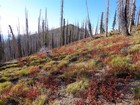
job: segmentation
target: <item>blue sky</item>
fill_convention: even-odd
[[[40,8],[42,11],[42,18],[40,19],[43,19],[45,14],[45,8],[47,8],[48,12],[48,18],[49,26],[50,30],[52,28],[59,27],[60,21],[60,4],[61,0],[0,0],[0,24],[2,32],[2,33],[6,35],[8,31],[8,25],[10,24],[13,28],[15,35],[17,32],[17,30],[18,18],[20,22],[21,33],[24,33],[25,31],[25,8],[29,9],[28,10],[29,22],[29,29],[32,33],[33,32],[37,31],[37,27],[39,12]],[[86,9],[85,0],[64,0],[64,18],[70,22],[68,23],[75,23],[79,22],[81,23],[86,20],[87,12],[86,14]],[[101,12],[105,12],[106,10],[106,1],[108,0],[87,0],[88,2],[89,10],[91,21],[94,27],[96,26],[98,20],[100,20],[100,18]],[[110,0],[110,21],[109,19],[110,29],[112,24],[112,18],[113,20],[115,10],[117,5],[117,0]],[[137,9],[140,5],[140,0],[137,0]]]

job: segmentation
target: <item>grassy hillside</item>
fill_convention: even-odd
[[[104,37],[96,39],[91,39],[89,38],[78,41],[62,47],[53,49],[47,57],[46,54],[36,54],[26,57],[18,59],[18,62],[8,64],[4,66],[0,67],[0,105],[63,105],[83,105],[87,104],[92,105],[129,105],[140,105],[140,28],[136,28],[133,32],[132,36],[127,37],[117,34],[109,33],[113,36],[108,37]]]

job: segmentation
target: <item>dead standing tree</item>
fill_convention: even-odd
[[[121,31],[122,35],[124,35],[128,36],[129,35],[128,28],[128,5],[129,7],[127,0],[118,0],[118,14],[119,18],[118,16],[119,24]]]
[[[47,7],[45,10],[45,20],[44,24],[45,28],[45,34],[44,39],[45,37],[44,42],[44,43],[47,47],[49,45],[49,41],[48,30],[48,24],[47,11]]]
[[[110,0],[107,0],[107,4],[106,17],[106,28],[105,35],[107,38],[108,34],[108,28],[109,16],[109,4]]]
[[[26,44],[25,46],[26,52],[25,51],[26,55],[29,55],[30,54],[30,50],[29,39],[29,31],[28,18],[28,12],[26,8],[25,9],[25,19],[26,31],[26,35],[27,39],[26,40]]]
[[[90,20],[89,12],[88,9],[88,5],[87,0],[86,1],[86,5],[87,15],[87,19],[89,20],[87,20],[89,32],[90,33],[90,37],[94,38],[93,37],[92,30],[92,26]]]
[[[135,7],[136,1],[137,0],[132,0],[132,5],[130,11],[130,20],[128,29],[129,33],[131,33],[133,22],[134,24],[135,11],[135,9],[136,5]]]
[[[62,38],[63,36],[62,45],[65,45],[66,34],[65,33],[65,19],[63,19],[63,32],[62,36],[63,34]]]
[[[12,36],[13,42],[15,51],[16,55],[15,53],[15,58],[18,58],[19,56],[19,52],[16,40],[12,29],[10,25],[9,26]]]
[[[21,41],[20,28],[20,23],[18,18],[17,32],[18,32],[17,42],[19,53],[19,57],[22,57],[22,52]]]
[[[103,34],[105,32],[104,27],[103,21],[104,17],[103,19],[104,14],[103,11],[101,15],[100,26],[100,34]]]
[[[40,46],[40,49],[43,44],[41,43],[43,43],[42,39],[41,35],[42,37],[41,32],[41,25],[40,27],[41,21],[41,8],[39,12],[38,23],[38,30],[39,42],[39,48]]]
[[[46,45],[45,44],[45,20],[42,20],[42,39],[41,37],[42,41],[42,46]]]
[[[61,11],[60,24],[60,32],[61,30],[60,35],[60,39],[59,46],[61,46],[63,42],[63,12],[64,4],[64,0],[61,0]]]
[[[99,21],[98,19],[97,24],[95,30],[95,35],[99,34],[98,33],[98,25]]]
[[[115,9],[115,11],[114,18],[112,26],[112,30],[114,31],[116,23],[116,16],[117,14]]]

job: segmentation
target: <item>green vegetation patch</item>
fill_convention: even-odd
[[[24,66],[26,67],[18,68],[9,68],[2,71],[0,71],[0,78],[1,76],[0,80],[1,82],[14,80],[20,78],[20,77],[29,75],[29,74],[33,72],[27,68],[29,67]]]
[[[4,66],[3,66],[0,68],[1,70],[9,68],[18,67],[18,64],[13,64],[15,63],[12,64],[8,64]]]
[[[10,94],[14,96],[14,95],[18,96],[22,96],[25,90],[26,91],[28,88],[24,85],[26,84],[17,83],[19,84],[14,85],[11,87]]]
[[[78,58],[79,52],[77,52],[77,53],[69,55],[66,56],[63,60],[69,61],[70,62],[74,62],[78,60]]]
[[[140,87],[136,87],[134,91],[135,94],[135,98],[140,98]]]
[[[135,45],[128,50],[128,53],[131,54],[139,51],[140,49],[140,44],[136,44],[138,45]]]
[[[57,66],[59,62],[55,61],[51,61],[47,63],[46,63],[43,68],[45,70],[52,70],[57,69]]]
[[[134,40],[133,44],[140,44],[140,38],[139,34],[137,36],[136,34],[133,38]]]
[[[45,105],[46,101],[48,101],[48,96],[46,95],[39,95],[41,96],[37,97],[37,99],[35,99],[32,103],[32,105]]]
[[[57,66],[58,68],[62,68],[63,67],[68,66],[69,62],[68,60],[61,60],[59,64]]]
[[[82,80],[74,82],[74,83],[68,85],[66,89],[67,93],[75,94],[81,91],[83,91],[87,88],[88,88],[90,84],[88,79],[82,79]]]
[[[75,80],[77,76],[77,71],[72,71],[70,72],[66,72],[63,74],[58,76],[59,79],[66,82],[67,81],[75,81]]]
[[[110,63],[111,67],[116,70],[128,70],[130,68],[130,64],[131,60],[129,57],[125,57],[115,56],[117,57],[113,57]]]
[[[10,82],[3,82],[5,83],[0,83],[0,92],[2,92],[2,90],[12,85],[12,83]]]
[[[86,65],[85,64],[86,69],[91,70],[101,70],[103,68],[104,64],[102,63],[103,62],[97,59],[92,59],[88,61]]]
[[[112,74],[118,77],[126,77],[129,73],[135,71],[133,70],[137,70],[136,69],[135,65],[131,64],[131,60],[128,56],[124,57],[116,56],[112,58],[111,62],[109,62],[110,66],[111,66],[112,70],[111,69]]]

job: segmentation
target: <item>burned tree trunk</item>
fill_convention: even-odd
[[[135,10],[135,6],[136,0],[132,0],[132,7],[130,13],[130,20],[128,29],[129,33],[131,33],[133,22],[134,24],[134,18]]]
[[[60,35],[60,41],[59,45],[61,46],[63,43],[63,10],[64,4],[64,0],[61,0],[61,12],[60,25],[60,32],[61,30]]]
[[[86,4],[87,14],[88,21],[87,19],[88,23],[88,27],[89,31],[91,37],[93,38],[92,30],[92,26],[90,20],[88,8],[87,0],[86,0]]]
[[[122,35],[124,35],[128,36],[129,35],[128,28],[128,6],[127,2],[128,4],[127,0],[123,1],[125,0],[118,0],[118,9],[119,23]]]
[[[26,55],[29,55],[30,54],[30,50],[29,39],[29,33],[28,20],[28,12],[25,7],[25,18],[26,30],[26,38],[27,36],[26,43],[26,47],[25,45],[26,49]]]
[[[103,18],[104,14],[103,11],[101,15],[100,26],[100,34],[102,34],[106,31],[104,29]]]
[[[114,21],[113,19],[112,29],[114,30],[115,29],[116,21],[116,12],[115,10]]]
[[[109,15],[109,0],[107,0],[107,5],[106,18],[106,28],[105,35],[107,38],[108,34],[108,27]]]
[[[13,40],[14,48],[16,52],[15,56],[16,58],[19,57],[19,52],[16,40],[12,29],[10,25],[9,26],[12,36]]]

